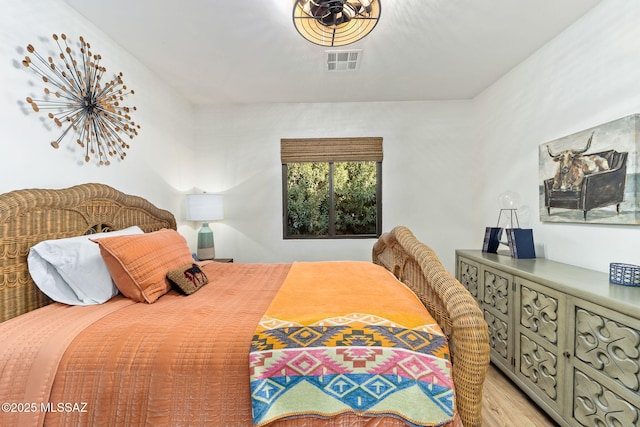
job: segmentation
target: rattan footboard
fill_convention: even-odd
[[[447,272],[432,249],[417,240],[409,229],[401,225],[380,237],[373,249],[373,262],[385,267],[416,293],[448,337],[453,365],[453,376],[456,393],[457,408],[465,427],[481,427],[481,399],[484,380],[489,363],[489,344],[488,327],[477,304],[469,292],[452,276]]]
[[[18,190],[0,195],[0,322],[45,305],[51,302],[34,284],[28,272],[27,257],[30,247],[41,241],[122,229],[136,224],[145,231],[154,231],[163,228],[176,228],[175,218],[170,212],[159,209],[143,198],[124,194],[106,185],[100,184],[84,184],[61,190],[35,189]]]

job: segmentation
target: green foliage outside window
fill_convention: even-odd
[[[328,234],[329,226],[329,163],[293,163],[288,165],[287,189],[288,207],[288,236],[319,236]]]
[[[287,174],[286,189],[287,205],[286,237],[320,237],[370,235],[378,235],[378,193],[377,184],[378,162],[369,162],[305,163],[291,163],[287,165]]]
[[[376,188],[376,162],[342,162],[334,164],[334,184],[336,224],[336,234],[343,235],[376,234],[377,223]]]

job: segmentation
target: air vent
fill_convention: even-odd
[[[326,70],[330,72],[345,71],[356,71],[359,67],[362,54],[362,49],[356,50],[337,50],[325,51],[326,55]]]

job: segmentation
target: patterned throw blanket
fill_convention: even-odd
[[[254,424],[261,426],[278,419],[307,415],[328,417],[347,412],[368,416],[394,416],[418,426],[438,426],[451,421],[456,411],[447,342],[439,327],[412,292],[381,267],[365,262],[339,262],[335,263],[295,263],[278,293],[259,324],[253,338],[250,356],[251,387]]]

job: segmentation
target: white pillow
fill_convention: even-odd
[[[43,241],[33,246],[30,250],[28,256],[28,267],[32,278],[40,290],[55,301],[73,305],[84,305],[101,304],[116,295],[118,291],[100,254],[99,245],[89,240],[100,237],[134,234],[144,234],[139,227],[135,226],[118,231],[80,236],[69,238]]]

